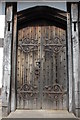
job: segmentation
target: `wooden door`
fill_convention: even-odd
[[[27,27],[23,29],[19,30],[18,37],[18,46],[17,65],[17,108],[24,109],[67,109],[67,78],[66,53],[66,31],[62,29],[55,26],[43,25],[45,26],[36,25],[38,26],[33,26]]]

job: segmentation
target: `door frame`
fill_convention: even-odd
[[[29,8],[25,10],[18,12],[18,15],[17,17],[18,21],[18,30],[23,27],[27,27],[25,25],[25,22],[27,23],[26,25],[28,25],[31,20],[33,21],[34,19],[32,18],[34,18],[38,19],[42,17],[45,19],[49,19],[51,21],[50,24],[52,23],[53,20],[57,26],[62,28],[66,30],[66,39],[67,45],[66,43],[66,48],[67,58],[66,56],[67,62],[67,87],[68,91],[67,89],[68,94],[67,92],[68,99],[67,108],[69,112],[72,112],[72,103],[71,105],[72,98],[72,94],[69,92],[71,92],[70,90],[72,89],[72,85],[70,84],[72,80],[72,76],[71,72],[72,74],[72,69],[69,68],[72,68],[71,60],[72,62],[71,51],[69,54],[69,50],[71,50],[71,45],[70,43],[69,45],[69,41],[70,37],[68,36],[68,32],[70,32],[70,29],[67,29],[68,22],[67,18],[68,19],[67,13],[63,11],[53,8],[51,8],[47,6],[39,6],[37,7]],[[26,18],[23,18],[21,21],[20,18],[26,15]],[[43,12],[44,14],[44,10],[46,14],[45,13],[45,17],[44,15]],[[63,15],[61,14],[60,13],[60,12],[64,14]],[[23,15],[19,16],[21,14]],[[17,102],[17,97],[16,100]],[[24,22],[22,22],[23,20]],[[70,42],[71,44],[71,40]],[[38,17],[39,15],[39,18]]]
[[[17,11],[17,3],[6,3],[6,10],[5,8],[6,13],[5,13],[7,18],[8,15],[11,17],[8,19],[6,19],[5,25],[6,24],[4,44],[5,43],[7,44],[4,47],[4,64],[3,69],[5,65],[8,67],[7,63],[5,62],[6,58],[5,59],[6,54],[5,49],[9,48],[6,46],[8,46],[13,49],[9,49],[9,53],[10,59],[8,57],[9,67],[12,69],[10,70],[9,68],[9,75],[4,69],[3,74],[3,83],[2,87],[3,97],[4,99],[2,104],[3,112],[4,117],[10,113],[10,111],[15,111],[16,107],[16,73],[16,67],[14,63],[18,62],[17,61],[16,56],[16,52],[15,48],[17,47],[17,38],[16,40],[17,34],[17,29],[21,29],[19,28],[25,26],[26,20],[28,24],[30,20],[37,17],[37,19],[41,17],[41,16],[45,18],[46,19],[50,19],[52,21],[56,22],[56,24],[65,29],[66,29],[67,33],[67,62],[68,84],[68,111],[70,112],[74,112],[76,115],[75,111],[75,107],[74,106],[72,110],[72,106],[74,105],[75,101],[73,97],[75,90],[74,92],[74,88],[72,86],[72,79],[74,85],[74,81],[73,76],[74,76],[73,69],[73,64],[72,59],[73,61],[72,51],[73,47],[72,49],[73,38],[71,38],[72,32],[71,34],[71,30],[73,32],[71,27],[72,27],[71,25],[75,23],[72,23],[71,19],[72,15],[74,19],[75,17],[71,12],[70,10],[74,8],[71,8],[71,4],[74,6],[76,4],[71,3],[68,5],[69,3],[67,5],[67,12],[62,11],[54,8],[51,8],[47,6],[40,6],[31,8],[18,12]],[[7,28],[8,28],[8,23],[10,23],[10,33]],[[9,77],[7,81],[5,80],[6,76],[8,76]],[[16,60],[14,61],[13,62],[13,57]],[[11,101],[12,98],[12,101],[14,97],[14,102]],[[10,37],[8,40],[7,37],[11,36]],[[6,39],[9,41],[7,43]],[[47,8],[45,11],[45,7]],[[78,5],[77,2],[76,5]],[[77,21],[78,23],[78,18]],[[10,85],[9,83],[10,81]],[[76,13],[76,10],[75,11]],[[73,11],[72,12],[73,14]],[[8,33],[10,34],[7,34]],[[75,71],[75,68],[74,69]],[[13,83],[15,84],[12,84]],[[73,98],[73,101],[72,99]]]
[[[53,21],[57,23],[54,24],[57,24],[58,27],[61,27],[65,29],[66,30],[66,44],[67,42],[66,47],[67,58],[66,56],[67,62],[67,80],[68,78],[67,83],[67,90],[68,88],[67,93],[69,90],[68,86],[69,84],[69,75],[68,71],[69,73],[68,66],[69,68],[69,64],[68,60],[69,62],[68,56],[69,52],[68,49],[69,43],[67,41],[68,41],[67,34],[67,17],[66,12],[53,8],[42,6],[44,7],[40,6],[37,7],[30,8],[19,12],[18,13],[18,29],[23,28],[21,27],[26,27],[25,24],[25,20],[27,24],[28,23],[29,24],[32,20],[33,22],[33,18],[34,18],[38,19],[38,15],[40,19],[41,18],[44,17],[45,19],[49,19],[51,22]],[[70,93],[67,94],[68,98],[67,108],[69,111],[70,106],[69,108],[69,95]],[[20,21],[20,17],[21,17],[25,16],[26,14],[27,18],[23,19]],[[43,13],[46,11],[48,13],[44,16],[43,17]],[[61,24],[60,25],[59,21],[61,18],[61,23],[64,25],[60,26]],[[58,15],[57,20],[56,18],[56,22],[55,19],[55,17]],[[20,24],[23,20],[24,22],[24,24]],[[19,17],[19,13],[20,15],[22,12],[22,16]],[[64,15],[59,14],[60,12],[64,14]],[[33,16],[33,13],[37,13],[35,14]],[[63,19],[65,16],[65,20]],[[30,21],[27,20],[30,19]],[[29,15],[28,13],[29,11]],[[47,17],[48,15],[48,18]]]

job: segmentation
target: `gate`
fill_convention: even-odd
[[[22,109],[67,109],[67,67],[66,62],[67,64],[66,55],[66,31],[61,28],[55,26],[45,25],[38,25],[34,26],[29,26],[18,31],[18,45],[17,64],[17,108]]]

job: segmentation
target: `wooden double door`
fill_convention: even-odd
[[[29,26],[18,31],[18,43],[17,62],[17,108],[22,109],[67,109],[67,67],[66,62],[67,64],[66,53],[66,31],[60,28],[53,25],[49,26],[51,25],[37,25],[35,26]]]

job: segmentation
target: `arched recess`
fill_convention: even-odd
[[[57,26],[66,30],[67,26],[67,19],[66,15],[67,13],[65,11],[59,10],[55,8],[53,8],[46,6],[38,6],[30,8],[29,8],[25,10],[18,12],[18,29],[23,28],[21,27],[26,27],[28,25],[32,23],[33,24],[32,22],[34,22],[38,20],[42,20],[43,19],[51,23],[52,24],[53,24]]]
[[[17,108],[22,109],[68,109],[68,97],[67,86],[68,82],[67,71],[67,53],[66,55],[67,48],[66,31],[67,25],[67,21],[66,12],[53,8],[46,6],[37,6],[32,8],[31,8],[18,12],[18,40],[17,59]]]

